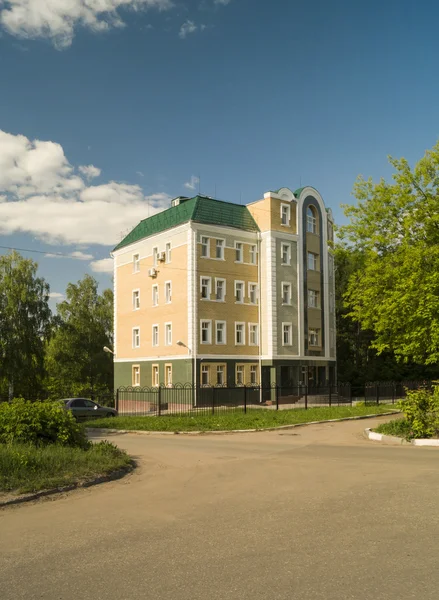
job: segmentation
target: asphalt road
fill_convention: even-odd
[[[49,600],[171,600],[341,600],[370,598],[386,600],[437,599],[439,592],[438,547],[439,521],[439,449],[404,446],[385,446],[363,439],[362,430],[370,422],[357,421],[300,428],[292,431],[203,437],[118,435],[111,438],[138,458],[139,468],[125,479],[45,501],[0,510],[0,600],[42,599]]]

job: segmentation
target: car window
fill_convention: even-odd
[[[88,400],[84,400],[85,406],[85,407],[89,408],[93,408],[97,405],[92,401]]]
[[[82,408],[86,407],[85,401],[82,399],[75,399],[77,400],[73,400],[70,405],[71,408]]]

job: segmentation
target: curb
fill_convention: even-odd
[[[409,441],[403,438],[378,433],[373,431],[369,428],[366,428],[364,431],[366,437],[371,440],[380,442],[385,443],[390,443],[403,445],[426,446],[435,447],[439,447],[439,439],[414,439]]]
[[[79,482],[64,486],[27,494],[24,494],[4,501],[0,501],[0,508],[32,501],[48,496],[64,493],[78,489],[85,488],[120,479],[134,470],[135,466],[134,462],[129,466],[118,470],[111,473],[81,482]]]
[[[210,431],[175,431],[177,432],[161,431],[131,430],[103,428],[85,428],[88,435],[109,433],[116,434],[154,435],[184,435],[189,436],[212,435],[221,435],[247,433],[252,433],[283,430],[312,425],[346,421],[355,420],[360,420],[383,416],[390,416],[398,414],[401,412],[397,410],[383,413],[340,418],[306,422],[267,428],[257,429],[225,430],[218,431],[214,430]]]

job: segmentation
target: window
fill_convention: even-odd
[[[258,324],[254,324],[250,323],[249,326],[249,344],[254,346],[258,345]]]
[[[166,364],[165,367],[165,384],[167,387],[171,387],[172,385],[172,365],[170,364]]]
[[[312,308],[319,308],[319,293],[318,291],[309,289],[308,292],[308,306]]]
[[[216,241],[216,258],[219,259],[224,259],[224,248],[225,244],[224,240],[218,239]]]
[[[308,334],[308,340],[309,346],[318,346],[320,345],[319,341],[320,335],[320,330],[318,329],[310,328]]]
[[[204,236],[202,236],[201,239],[201,256],[204,257],[208,257],[210,256],[209,247],[209,238]]]
[[[169,346],[172,345],[172,323],[166,323],[165,326],[165,345]]]
[[[172,243],[168,242],[165,247],[166,259],[166,263],[170,263],[171,261],[171,244]]]
[[[217,367],[217,371],[216,384],[219,385],[224,385],[225,381],[225,366],[223,365],[218,365]]]
[[[216,321],[216,344],[226,344],[226,322],[224,321]]]
[[[244,365],[236,365],[236,385],[240,385],[240,386],[244,385]]]
[[[201,368],[201,385],[204,386],[208,386],[210,383],[210,369],[209,365],[202,365]]]
[[[251,245],[250,248],[250,263],[253,264],[257,264],[257,246],[255,245]]]
[[[157,365],[152,365],[152,386],[154,387],[158,387],[159,385],[159,366]]]
[[[133,310],[139,310],[140,308],[140,291],[138,290],[133,290],[132,295]]]
[[[201,277],[201,285],[200,283],[201,291],[201,298],[204,299],[210,299],[211,291],[211,281],[210,277]]]
[[[133,257],[133,273],[136,273],[140,271],[140,258],[139,254],[134,254]]]
[[[235,344],[238,345],[244,345],[245,343],[245,324],[243,323],[235,323]]]
[[[165,302],[167,303],[171,303],[172,299],[172,284],[169,280],[168,282],[165,282]]]
[[[255,365],[250,365],[250,383],[254,385],[257,385],[258,378],[257,377],[257,371],[258,367]]]
[[[152,304],[153,306],[157,306],[159,302],[159,292],[158,285],[153,285],[152,288]]]
[[[159,344],[159,325],[156,324],[152,326],[152,346],[158,346]]]
[[[251,304],[257,304],[258,300],[258,288],[257,284],[253,283],[249,283],[249,300]]]
[[[308,252],[308,270],[318,270],[317,265],[318,259],[318,255],[311,252]]]
[[[283,336],[283,346],[288,346],[292,344],[292,324],[290,323],[284,323],[282,324]]]
[[[235,250],[236,254],[235,261],[238,262],[243,262],[243,243],[237,242],[235,242]]]
[[[317,223],[315,210],[313,207],[309,206],[307,210],[307,215],[306,228],[307,232],[313,233],[317,233]]]
[[[283,243],[281,246],[281,263],[284,265],[290,265],[291,259],[291,246],[292,245]]]
[[[158,261],[158,249],[159,248],[155,247],[153,249],[153,266],[156,267],[157,267]]]
[[[289,205],[281,204],[281,224],[285,226],[289,226],[290,222],[290,207]]]
[[[244,282],[239,281],[235,281],[235,301],[239,303],[243,303],[244,301]]]
[[[283,281],[282,286],[282,304],[285,305],[291,305],[292,299],[292,293],[291,284],[289,283],[284,283]]]
[[[216,300],[219,301],[225,301],[225,297],[226,283],[225,279],[217,279],[215,280],[216,284]]]
[[[202,321],[201,322],[201,343],[204,344],[211,344],[211,321],[209,320],[204,320]]]
[[[139,348],[140,346],[140,328],[133,328],[132,333],[132,340],[133,348]]]
[[[140,366],[136,365],[132,367],[132,386],[140,386]]]

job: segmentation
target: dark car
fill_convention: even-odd
[[[69,398],[61,400],[67,410],[70,410],[77,420],[87,420],[95,418],[114,417],[118,414],[117,410],[109,407],[102,406],[89,399],[83,398]]]

